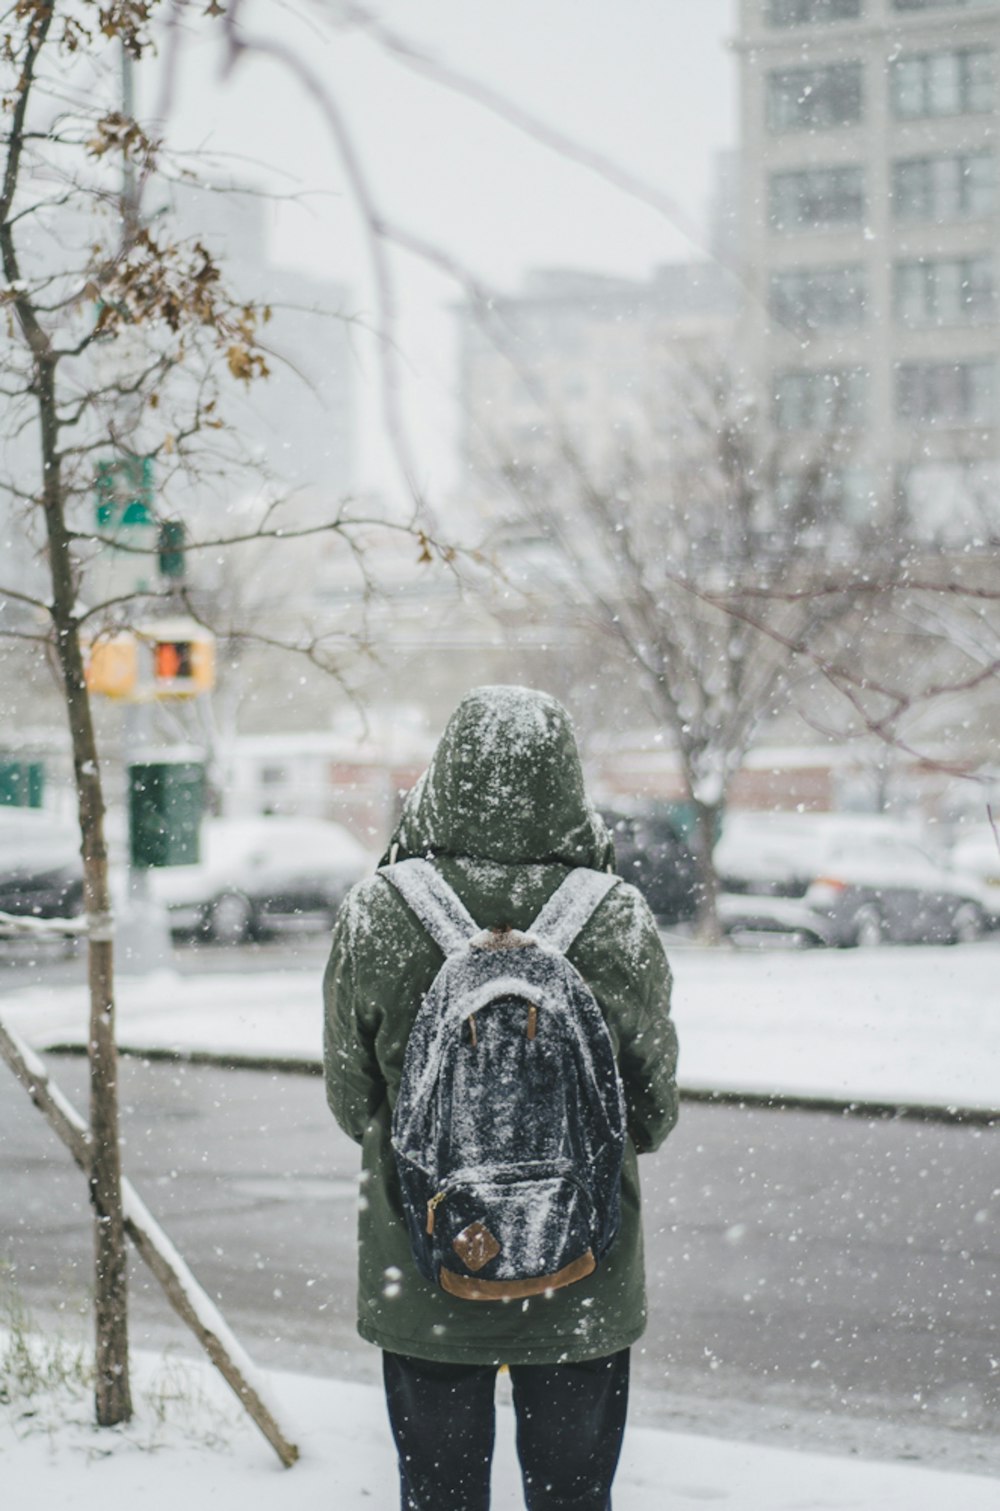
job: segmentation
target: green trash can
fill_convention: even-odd
[[[41,808],[44,796],[45,770],[43,762],[9,757],[0,757],[0,806]]]
[[[201,762],[161,760],[131,764],[129,768],[130,844],[132,865],[138,868],[157,868],[198,863],[200,856],[200,826],[204,803],[205,769]]]

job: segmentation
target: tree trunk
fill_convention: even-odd
[[[704,803],[693,798],[696,820],[692,837],[696,870],[697,903],[696,932],[700,943],[714,946],[722,942],[722,932],[718,914],[718,880],[715,868],[713,853],[717,837],[720,803]]]
[[[66,518],[67,494],[63,478],[56,393],[56,367],[59,360],[22,277],[13,234],[12,210],[21,170],[28,104],[37,64],[55,17],[54,5],[34,7],[7,139],[8,149],[0,196],[0,260],[13,297],[11,303],[34,364],[30,392],[36,401],[39,424],[42,491],[52,589],[51,616],[71,735],[80,826],[89,955],[92,1156],[90,1170],[90,1193],[95,1212],[96,1417],[100,1425],[113,1425],[131,1418],[127,1324],[127,1261],[122,1211],[114,1027],[112,936],[103,797],[89,699],[85,683],[76,604],[76,585]]]
[[[46,353],[38,362],[38,396],[45,467],[43,501],[47,528],[52,589],[52,615],[72,743],[84,877],[84,898],[88,924],[90,1115],[92,1135],[89,1187],[95,1222],[96,1419],[101,1426],[111,1426],[131,1419],[127,1309],[127,1254],[122,1207],[114,1007],[112,924],[104,821],[105,807],[75,604],[76,594],[58,449],[53,372]]]

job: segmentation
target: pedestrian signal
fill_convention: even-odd
[[[214,683],[214,638],[208,632],[197,629],[184,634],[152,634],[154,688],[159,697],[190,696],[211,690]]]
[[[156,643],[154,650],[154,674],[157,680],[167,680],[179,678],[192,678],[192,642],[183,640],[160,642]]]

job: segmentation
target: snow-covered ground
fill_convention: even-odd
[[[692,1088],[1000,1109],[1000,941],[953,948],[887,948],[872,952],[674,951],[675,1009],[682,1041],[682,1082]],[[6,1400],[0,1379],[0,1474],[4,1504],[25,1511],[57,1506],[86,1511],[140,1499],[145,1511],[172,1511],[179,1500],[235,1511],[301,1511],[335,1499],[339,1511],[397,1503],[393,1454],[379,1391],[363,1384],[275,1374],[270,1377],[285,1429],[302,1447],[302,1462],[286,1472],[213,1371],[199,1363],[137,1360],[139,1413],[133,1425],[109,1434],[93,1428],[88,1392],[52,1391],[40,1401]],[[887,1463],[868,1463],[634,1426],[629,1432],[615,1499],[617,1511],[666,1511],[715,1500],[748,1511],[932,1511],[945,1499],[973,1511],[1000,1505],[995,1480]],[[119,982],[119,1038],[130,1047],[315,1062],[321,1049],[319,973],[264,971],[244,974],[160,975]],[[0,1014],[36,1046],[84,1042],[86,1015],[83,988],[35,986],[0,998]],[[495,1506],[521,1506],[506,1385],[502,1380]]]
[[[671,955],[676,978],[674,1008],[681,1039],[681,1081],[693,1089],[1000,1110],[1000,940],[953,947],[890,947],[869,951],[708,951],[681,947]],[[118,1036],[122,1046],[313,1061],[321,1055],[320,973],[261,972],[257,974],[158,975],[120,980]],[[82,988],[37,986],[0,998],[0,1013],[36,1047],[85,1042],[86,1005]]]
[[[90,1397],[81,1385],[0,1406],[0,1468],[5,1504],[13,1511],[106,1511],[108,1507],[141,1506],[143,1511],[175,1511],[178,1505],[229,1511],[306,1511],[332,1504],[340,1511],[384,1510],[398,1504],[395,1460],[380,1391],[375,1387],[282,1374],[271,1377],[283,1413],[282,1426],[301,1448],[300,1463],[286,1471],[211,1369],[195,1362],[136,1358],[134,1389],[138,1415],[127,1427],[101,1431],[92,1426]],[[710,1503],[755,1511],[936,1511],[944,1503],[965,1511],[993,1511],[999,1501],[996,1481],[976,1476],[788,1451],[643,1428],[628,1430],[615,1490],[615,1511],[677,1511]],[[497,1453],[494,1470],[494,1506],[501,1511],[523,1506],[513,1448],[513,1424],[506,1382],[501,1380]]]

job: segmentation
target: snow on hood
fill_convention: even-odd
[[[548,694],[520,686],[487,686],[473,690],[461,702],[446,727],[428,769],[408,795],[394,839],[400,860],[408,855],[458,855],[517,864],[554,861],[603,869],[613,862],[613,848],[606,828],[587,798],[574,731],[567,711]]]

